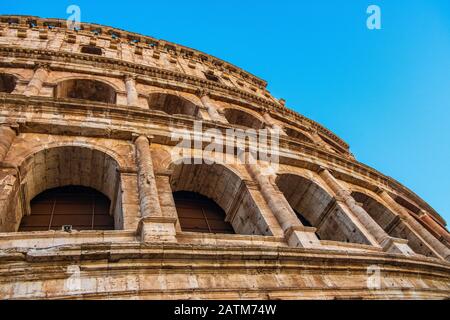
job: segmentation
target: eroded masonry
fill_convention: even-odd
[[[275,299],[322,298],[450,298],[450,237],[444,220],[422,199],[396,181],[357,161],[350,152],[347,144],[323,126],[292,111],[268,92],[265,81],[220,59],[180,45],[100,25],[82,24],[80,30],[70,31],[62,20],[17,16],[0,16],[0,299],[45,298],[237,299],[242,298]],[[170,138],[173,130],[192,129],[196,121],[202,121],[203,128],[223,132],[231,128],[279,131],[279,168],[271,175],[261,169],[265,163],[175,162],[171,154],[177,143]],[[201,148],[191,148],[191,158],[204,157]]]

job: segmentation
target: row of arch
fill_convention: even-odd
[[[117,100],[117,90],[110,84],[99,80],[85,79],[69,79],[58,82],[54,91],[54,97],[58,99],[74,99],[112,104],[116,104]],[[199,111],[200,107],[192,101],[177,95],[166,93],[152,93],[147,96],[148,104],[152,110],[157,110],[165,113],[169,115],[185,115],[198,118],[200,117]],[[235,108],[225,108],[223,114],[224,118],[231,124],[236,126],[258,130],[266,127],[266,123],[262,118],[244,110]],[[18,80],[16,76],[10,74],[0,73],[0,92],[11,93],[14,91]],[[294,139],[313,144],[313,140],[306,134],[299,129],[286,125],[283,129],[288,136]],[[346,153],[345,149],[328,139],[327,143],[337,151],[342,153]]]
[[[16,229],[11,231],[35,231],[60,230],[62,226],[69,225],[78,230],[112,230],[122,228],[124,213],[122,209],[120,164],[113,154],[82,146],[58,146],[39,151],[29,156],[21,163],[20,168],[24,183],[25,202],[28,206]],[[266,218],[265,207],[258,204],[254,194],[244,183],[245,178],[234,169],[222,164],[171,164],[169,168],[171,197],[181,229],[185,232],[226,233],[234,233],[248,235],[274,235],[273,229]],[[316,227],[318,239],[363,244],[370,244],[355,224],[348,220],[345,210],[323,186],[306,176],[289,173],[280,173],[275,183],[304,226]],[[427,256],[433,255],[426,245],[388,207],[367,192],[355,189],[351,195],[391,237],[407,239],[411,248],[417,253]]]

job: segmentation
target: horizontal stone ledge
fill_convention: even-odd
[[[408,299],[414,300],[421,299],[436,299],[440,300],[448,297],[447,291],[443,289],[412,288],[400,287],[384,288],[380,290],[367,290],[367,287],[353,287],[349,288],[340,288],[332,287],[326,288],[320,287],[288,287],[284,288],[276,287],[264,287],[251,289],[247,288],[214,289],[210,288],[199,288],[152,290],[121,290],[113,292],[95,292],[62,294],[51,296],[51,299],[59,300],[70,299],[91,299],[95,300],[100,299],[123,299],[134,298],[154,300],[189,300],[194,298],[200,300],[242,300],[240,299],[253,300],[314,300],[318,297],[336,300],[368,299],[372,300],[377,299],[387,300]],[[32,299],[41,298],[50,298],[43,296],[31,296]],[[29,296],[21,296],[14,299],[25,299],[30,298]]]
[[[132,63],[114,59],[110,59],[103,57],[87,57],[92,60],[101,59],[105,59],[104,63],[109,64],[113,63],[109,60],[114,60],[114,71],[117,67],[117,61],[121,65],[136,69],[135,72],[142,72],[148,70],[160,75],[171,75],[174,79],[178,79],[181,76],[189,80],[195,85],[199,85],[203,88],[206,84],[214,88],[224,91],[232,96],[234,92],[238,95],[237,99],[233,99],[234,103],[239,104],[240,99],[244,98],[256,103],[272,107],[274,110],[291,115],[299,121],[308,123],[323,133],[342,146],[348,149],[348,145],[344,142],[332,132],[318,123],[301,115],[296,112],[285,107],[282,107],[273,101],[262,98],[237,88],[224,86],[216,83],[184,74],[147,66],[136,65]],[[0,53],[5,50],[9,53],[12,52],[29,52],[29,54],[36,54],[40,51],[42,54],[49,53],[58,58],[58,52],[52,51],[48,51],[37,49],[33,49],[33,50],[20,48],[0,46]],[[85,63],[86,61],[86,56],[73,54],[71,55],[82,57],[79,61]],[[69,71],[65,65],[64,67],[54,68],[55,70],[64,71]],[[52,60],[53,62],[57,62],[57,60]],[[214,95],[219,97],[222,95]],[[31,67],[35,65],[34,64],[29,66]]]
[[[164,260],[165,265],[175,264],[182,259],[186,259],[192,262],[201,261],[210,263],[212,268],[218,261],[234,261],[238,264],[253,262],[256,266],[259,262],[274,261],[273,267],[280,266],[279,262],[290,268],[301,268],[308,265],[320,265],[324,264],[329,268],[339,268],[343,265],[348,264],[355,268],[365,268],[369,265],[378,265],[389,266],[394,270],[399,269],[410,270],[407,272],[417,272],[424,270],[450,275],[450,263],[425,257],[412,257],[372,252],[350,252],[332,251],[317,249],[298,249],[282,247],[229,246],[217,246],[177,244],[172,243],[158,244],[132,242],[120,244],[111,243],[100,243],[69,245],[59,247],[39,249],[11,249],[2,251],[4,255],[0,261],[0,266],[12,259],[16,261],[20,258],[28,262],[37,262],[92,261],[110,259],[113,263],[122,260],[139,263],[146,261],[161,266],[159,261]],[[23,256],[18,256],[17,252]]]

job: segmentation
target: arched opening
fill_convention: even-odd
[[[185,164],[175,165],[171,168],[172,174],[170,180],[172,192],[174,193],[175,201],[178,199],[177,210],[182,228],[184,223],[186,223],[186,209],[190,212],[198,217],[201,211],[200,208],[206,208],[213,213],[215,221],[219,220],[223,221],[217,227],[228,234],[232,230],[226,227],[227,224],[231,225],[235,233],[246,235],[272,235],[269,227],[245,182],[235,173],[225,166],[218,164],[206,165],[208,164]],[[194,221],[191,220],[189,225],[183,226],[189,230],[202,230],[206,233],[205,222],[199,222],[199,226],[193,226]],[[179,203],[184,204],[182,207],[178,207]],[[185,204],[188,202],[190,207]]]
[[[21,222],[18,232],[36,231],[61,230],[63,226],[71,226],[73,230],[81,231],[84,230],[114,230],[114,219],[110,214],[110,200],[103,194],[91,188],[76,186],[67,186],[48,190],[38,195],[31,201],[30,208],[30,215],[24,217]]]
[[[148,100],[149,105],[150,109],[158,110],[166,113],[170,115],[177,115],[177,114],[197,117],[199,107],[193,103],[186,99],[175,95],[160,93],[154,93],[149,95]]]
[[[309,143],[313,143],[313,142],[307,135],[300,131],[289,127],[285,127],[284,130],[289,137],[305,142]]]
[[[102,54],[102,49],[99,47],[90,45],[88,46],[82,46],[81,48],[81,52],[84,53],[93,55],[97,55],[101,56]]]
[[[55,98],[65,98],[76,99],[100,102],[111,104],[116,104],[116,93],[113,87],[105,83],[96,80],[80,79],[73,79],[60,82],[57,87],[55,93]]]
[[[19,207],[21,207],[22,215],[17,222],[16,230],[25,230],[33,225],[26,225],[29,219],[38,219],[42,209],[48,218],[49,207],[44,208],[43,204],[56,201],[58,218],[59,219],[65,209],[67,214],[73,215],[77,212],[83,215],[94,217],[101,214],[102,221],[95,225],[99,230],[110,229],[121,229],[123,225],[121,180],[118,162],[110,156],[104,152],[86,147],[70,146],[63,146],[42,150],[27,158],[19,167],[22,180],[20,191]],[[85,230],[89,227],[82,223],[73,225]],[[48,225],[46,231],[50,227],[53,231],[61,225]],[[94,203],[87,200],[94,198]],[[20,224],[22,219],[25,224]],[[93,211],[89,211],[88,205]]]
[[[213,233],[224,234],[233,234],[235,233],[230,223],[225,221],[226,215],[222,208],[219,206],[212,200],[200,194],[191,192],[181,191],[173,194],[179,220],[182,231],[187,232]]]
[[[227,120],[230,124],[237,125],[257,130],[265,128],[264,127],[264,123],[250,113],[241,110],[235,109],[225,109],[225,113],[224,115]]]
[[[15,76],[8,74],[0,73],[0,92],[8,93],[12,93],[14,90],[16,86],[17,80]]]
[[[417,235],[404,223],[402,221],[399,216],[371,197],[360,192],[353,192],[352,196],[365,210],[383,229],[388,234],[393,237],[400,238],[408,240],[408,244],[414,252],[427,256],[433,256],[433,254]]]
[[[333,197],[328,194],[325,190],[315,183],[301,176],[289,174],[282,174],[277,179],[276,183],[280,191],[282,192],[292,208],[301,218],[302,222],[305,222],[311,226],[318,228],[316,232],[320,239],[327,240],[365,244],[371,244],[368,240],[348,217]]]
[[[404,198],[400,196],[391,194],[391,195],[396,202],[409,212],[411,216],[415,219],[426,229],[437,239],[449,247],[450,239],[450,235],[447,229],[441,222],[446,222],[441,220],[440,222],[434,221],[441,226],[441,232],[435,228],[432,223],[431,225],[422,219],[420,218],[421,214],[421,209],[414,204]],[[435,219],[430,217],[430,219]],[[444,235],[442,234],[444,231]]]

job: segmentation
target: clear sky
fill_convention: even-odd
[[[286,99],[289,107],[329,128],[349,143],[358,160],[396,179],[425,199],[450,223],[450,0],[282,0],[274,1],[255,0],[161,1],[102,1],[98,0],[46,1],[7,0],[0,3],[0,13],[66,18],[66,7],[71,4],[80,5],[83,22],[94,22],[121,28],[182,44],[208,53],[230,62],[268,81],[270,91],[277,97]],[[372,4],[379,5],[382,15],[382,30],[368,30],[366,26],[366,8]]]

